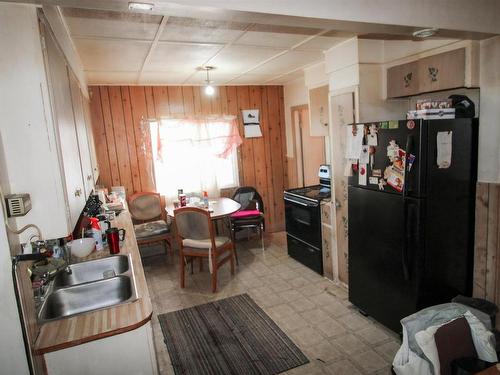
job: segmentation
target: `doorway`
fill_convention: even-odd
[[[318,169],[320,165],[325,163],[325,141],[323,136],[310,136],[310,124],[309,109],[307,105],[302,105],[291,108],[292,114],[292,131],[294,147],[295,150],[294,155],[296,162],[296,177],[297,187],[301,187],[318,184]]]

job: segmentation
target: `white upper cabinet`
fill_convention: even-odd
[[[70,71],[68,71],[69,75],[70,87],[76,131],[81,165],[81,172],[83,181],[84,193],[85,198],[88,198],[94,188],[94,181],[90,147],[89,143],[84,107],[83,97],[76,76]]]
[[[328,101],[329,89],[328,85],[312,89],[310,89],[309,92],[310,135],[313,136],[327,136],[329,131],[328,129],[329,113]]]
[[[94,137],[92,129],[90,109],[90,104],[88,100],[83,96],[83,105],[85,120],[90,156],[92,169],[93,185],[94,188],[97,183],[99,175],[99,170],[96,151]]]
[[[56,132],[59,141],[58,144],[60,152],[60,162],[63,169],[64,181],[66,193],[70,225],[72,229],[76,224],[86,201],[84,181],[82,173],[78,139],[69,80],[67,66],[63,55],[59,50],[55,42],[48,32],[45,35],[45,40],[49,81],[49,90],[51,94],[51,103]]]

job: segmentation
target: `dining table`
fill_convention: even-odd
[[[241,207],[241,204],[230,198],[224,197],[217,198],[213,198],[209,199],[209,210],[211,219],[214,220],[225,218],[238,211]],[[168,216],[174,217],[174,211],[175,209],[173,204],[167,204],[166,209]],[[186,205],[189,207],[197,207],[197,203],[193,204],[190,203]]]

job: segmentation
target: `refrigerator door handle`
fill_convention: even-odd
[[[414,144],[412,135],[408,135],[406,139],[405,151],[406,153],[406,159],[407,161],[409,157],[413,150],[413,144]],[[410,174],[408,173],[408,169],[406,164],[405,162],[404,172],[404,176],[405,178],[403,195],[405,196],[409,185],[410,178]]]

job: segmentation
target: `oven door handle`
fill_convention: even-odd
[[[310,204],[294,200],[290,199],[286,197],[284,197],[284,200],[293,203],[298,204],[305,207],[316,207],[319,205],[316,203],[312,203]]]
[[[298,218],[294,218],[294,220],[304,225],[309,226],[310,226],[310,223],[307,222]]]

